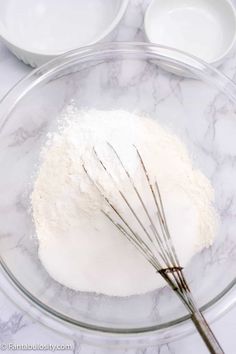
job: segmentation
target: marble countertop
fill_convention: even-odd
[[[114,350],[103,348],[93,347],[72,338],[66,337],[46,327],[32,318],[21,310],[2,292],[0,292],[0,343],[11,343],[44,344],[65,345],[69,344],[71,349],[62,351],[66,353],[97,354],[116,353],[125,354],[152,354],[156,353],[161,354],[203,354],[208,352],[197,334],[191,335],[176,342],[166,344],[151,348],[132,350],[134,349]],[[131,0],[128,10],[125,17],[120,24],[115,38],[120,41],[140,41],[144,40],[142,28],[143,22],[143,15],[149,0]],[[25,75],[30,72],[31,69],[19,61],[8,51],[4,45],[0,41],[0,98],[20,79]],[[236,307],[213,324],[212,328],[222,344],[226,354],[235,354],[236,340],[235,336],[236,330]],[[236,51],[228,59],[220,69],[236,82]],[[6,348],[5,353],[11,352]],[[14,299],[16,303],[18,299]],[[24,352],[30,352],[29,350]]]

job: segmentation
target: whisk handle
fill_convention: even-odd
[[[201,312],[197,310],[197,311],[192,313],[191,316],[192,320],[195,325],[195,326],[205,343],[208,348],[210,353],[213,354],[224,354],[224,352],[215,336]]]

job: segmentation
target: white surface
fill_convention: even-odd
[[[145,16],[145,28],[146,34],[150,42],[156,43],[176,48],[197,56],[209,63],[219,62],[223,56],[227,55],[231,48],[235,40],[236,26],[236,20],[235,13],[227,0],[211,1],[213,0],[153,0],[150,5]]]
[[[152,348],[118,350],[107,348],[99,348],[88,346],[80,340],[76,340],[73,338],[67,338],[45,327],[38,322],[32,319],[16,307],[5,295],[0,292],[0,343],[20,343],[71,344],[73,348],[63,353],[88,354],[191,354],[206,354],[208,353],[197,334],[192,335],[177,342],[163,345]],[[138,41],[144,39],[142,29],[143,15],[149,0],[131,0],[131,4],[125,18],[119,27],[117,39],[122,40],[134,40]],[[7,50],[1,43],[0,45],[0,95],[1,97],[23,76],[31,69],[21,63],[11,54]],[[224,349],[226,354],[235,354],[236,340],[235,336],[236,330],[236,307],[213,325],[212,327],[216,334]],[[234,52],[220,69],[224,72],[236,82],[236,55]],[[177,99],[181,101],[182,89],[181,77],[177,86],[173,87],[173,83],[171,82],[166,94],[169,95],[169,89],[174,91]],[[222,109],[220,100],[217,99],[213,100],[209,100],[210,109],[216,111]],[[229,128],[226,134],[234,134],[229,124]],[[114,69],[114,79],[119,74]],[[22,351],[22,353],[33,353],[33,351]],[[153,97],[154,105],[157,100]],[[4,352],[10,353],[8,350]]]
[[[117,24],[125,11],[128,1],[126,0],[111,0],[81,1],[75,0],[71,1],[69,6],[66,0],[59,1],[55,0],[48,1],[44,0],[37,2],[30,0],[24,0],[19,2],[18,0],[4,0],[0,2],[0,35],[9,47],[19,58],[33,66],[37,66],[57,55],[76,48],[100,41],[110,34]]]

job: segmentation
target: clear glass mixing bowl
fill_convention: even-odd
[[[236,246],[236,137],[236,119],[235,115],[236,86],[216,70],[195,58],[174,50],[150,44],[115,43],[92,46],[68,53],[34,71],[15,86],[1,101],[0,109],[0,251],[3,279],[0,285],[10,294],[19,293],[16,302],[28,305],[31,312],[39,314],[43,312],[50,326],[59,325],[64,329],[84,335],[101,343],[105,340],[117,343],[131,343],[135,345],[175,338],[192,328],[188,320],[188,314],[176,296],[167,288],[142,295],[125,298],[111,297],[97,294],[76,292],[66,288],[51,279],[38,259],[37,244],[30,209],[29,197],[32,189],[33,175],[39,159],[39,154],[47,133],[55,130],[57,117],[72,99],[80,109],[94,108],[106,110],[117,109],[147,113],[151,117],[170,129],[184,141],[196,166],[210,179],[215,190],[215,204],[220,217],[220,229],[213,246],[196,255],[185,271],[198,304],[205,309],[210,320],[218,316],[235,302]],[[191,78],[185,78],[171,74],[163,68],[182,73]]]

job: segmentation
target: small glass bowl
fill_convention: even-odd
[[[56,130],[58,114],[72,101],[81,109],[122,109],[147,114],[172,131],[186,144],[194,163],[211,181],[215,191],[215,206],[220,216],[220,229],[213,246],[196,255],[185,270],[188,279],[198,304],[205,311],[208,319],[213,320],[227,310],[235,303],[236,245],[236,190],[235,186],[236,170],[235,166],[236,150],[236,121],[235,117],[236,87],[230,80],[216,70],[198,59],[176,50],[151,44],[135,43],[114,43],[90,46],[65,54],[34,71],[15,86],[0,102],[0,230],[1,286],[18,304],[50,326],[68,334],[79,335],[93,343],[140,346],[178,338],[192,329],[187,312],[174,293],[167,287],[147,294],[122,298],[90,293],[76,292],[65,287],[50,278],[38,258],[37,241],[30,211],[30,196],[32,189],[34,172],[37,167],[40,151],[48,133]],[[170,65],[196,79],[189,79],[176,76],[162,69]]]

